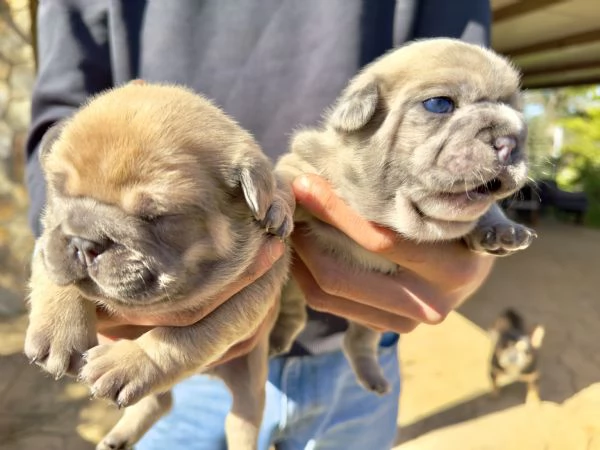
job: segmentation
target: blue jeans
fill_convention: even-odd
[[[259,439],[259,450],[268,450],[272,444],[279,450],[388,450],[393,447],[396,436],[400,379],[396,335],[386,335],[380,347],[380,363],[393,389],[388,395],[381,397],[366,391],[358,384],[343,354],[339,351],[313,356],[273,358],[270,363],[265,412]],[[230,407],[231,397],[225,386],[220,380],[199,375],[185,380],[174,388],[174,406],[172,411],[155,425],[136,446],[136,450],[226,450],[224,431],[224,419]]]

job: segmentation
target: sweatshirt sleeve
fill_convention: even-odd
[[[36,238],[41,234],[40,217],[46,200],[46,189],[45,182],[38,159],[38,146],[45,132],[56,122],[71,115],[88,97],[112,86],[110,50],[108,39],[108,13],[105,2],[84,0],[40,0],[37,17],[38,72],[32,95],[31,120],[26,146],[26,162],[25,181],[29,195],[29,224]]]

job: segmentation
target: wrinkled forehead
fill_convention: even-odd
[[[414,97],[448,96],[458,101],[501,101],[516,106],[520,104],[519,73],[504,59],[483,49],[467,46],[444,45],[434,46],[430,45],[416,48],[407,47],[390,56],[390,60],[375,69],[379,76],[391,93],[408,92]]]
[[[114,205],[131,214],[154,215],[194,206],[201,206],[209,200],[210,172],[201,162],[197,152],[192,151],[193,143],[159,138],[156,134],[143,133],[134,127],[117,125],[111,126],[110,122],[104,121],[101,126],[78,126],[75,130],[67,129],[60,141],[55,144],[46,164],[52,178],[59,182],[60,192],[67,197],[92,199],[103,204]]]

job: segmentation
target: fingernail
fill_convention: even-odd
[[[428,308],[425,310],[427,321],[426,323],[434,325],[442,323],[445,319],[447,315],[437,311],[432,308]]]
[[[268,254],[271,261],[274,262],[278,260],[282,256],[284,249],[284,245],[282,241],[278,239],[270,239],[268,245]]]
[[[311,183],[309,179],[306,175],[300,175],[294,180],[294,184],[298,189],[302,191],[307,192],[309,191],[311,187]]]

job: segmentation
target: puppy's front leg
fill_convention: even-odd
[[[24,351],[29,360],[39,365],[57,379],[66,374],[75,375],[81,365],[82,354],[97,343],[95,322],[96,318],[95,307],[92,303],[84,299],[73,286],[58,286],[52,283],[46,272],[40,253],[36,251],[34,255],[30,285],[29,302],[30,306],[29,321],[26,333]]]
[[[539,391],[539,376],[537,372],[528,376],[526,380],[527,384],[527,391],[525,403],[528,404],[534,403],[538,403],[541,401]]]
[[[205,318],[193,325],[186,327],[161,327],[153,329],[135,340],[122,340],[112,344],[102,345],[90,349],[86,355],[86,363],[80,373],[81,379],[89,385],[94,396],[100,398],[105,398],[121,406],[131,406],[149,393],[164,392],[176,382],[202,369],[220,357],[234,344],[248,338],[254,331],[248,324],[259,324],[265,319],[271,304],[264,299],[274,295],[273,288],[278,284],[256,283],[249,286],[223,304]],[[287,264],[284,257],[275,264]]]
[[[504,256],[527,248],[537,236],[534,230],[510,220],[504,213],[498,204],[494,203],[490,208],[487,213],[482,216],[473,231],[467,235],[464,239],[468,246],[474,251],[482,253],[487,253],[499,256]]]

